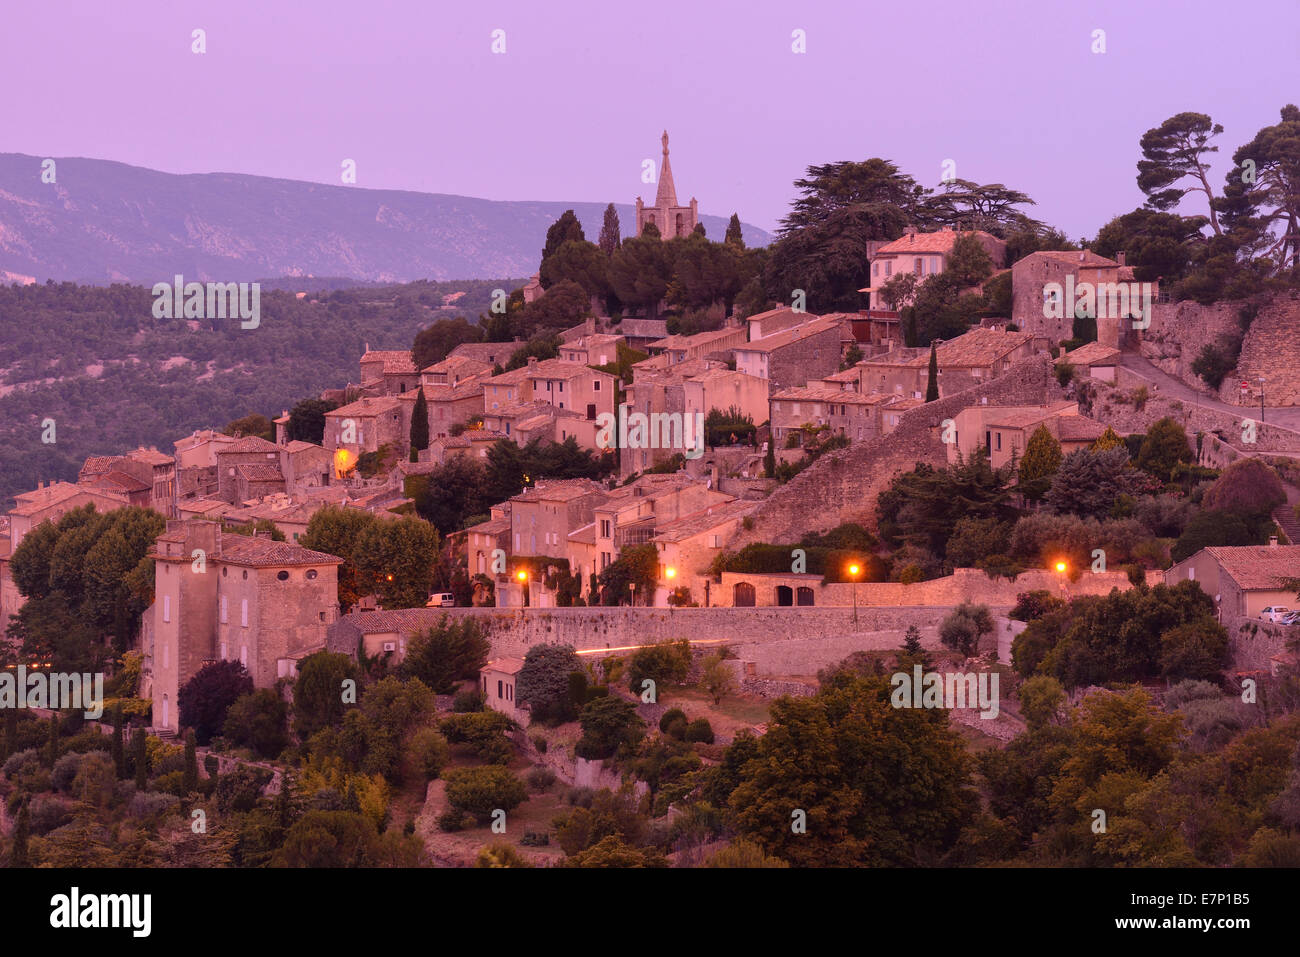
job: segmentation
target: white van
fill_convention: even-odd
[[[456,605],[455,598],[453,593],[441,593],[431,595],[425,607],[453,607]]]

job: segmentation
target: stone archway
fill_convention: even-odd
[[[733,592],[733,605],[736,607],[754,607],[756,603],[755,587],[751,584],[746,582],[739,582],[734,585]]]
[[[792,587],[785,585],[778,585],[775,590],[776,594],[776,605],[782,607],[789,607],[794,605],[794,593]]]
[[[797,590],[797,606],[815,606],[815,601],[814,590],[810,587],[806,586],[800,586]]]

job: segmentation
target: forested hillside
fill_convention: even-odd
[[[409,349],[416,333],[436,319],[464,315],[473,321],[488,308],[493,288],[516,289],[524,279],[438,283],[426,282],[313,294],[299,300],[295,292],[262,289],[260,326],[245,330],[235,321],[158,320],[153,317],[151,290],[140,286],[0,285],[0,507],[8,508],[14,493],[34,488],[38,480],[74,480],[86,456],[121,452],[142,444],[171,453],[171,443],[197,428],[220,427],[252,411],[274,416],[296,400],[358,380],[358,360],[364,348]],[[42,443],[46,419],[54,419],[54,443]],[[462,291],[452,308],[443,308],[443,298]]]

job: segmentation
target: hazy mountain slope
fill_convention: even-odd
[[[605,203],[503,202],[448,195],[330,185],[225,173],[176,175],[104,160],[56,157],[57,183],[41,183],[41,157],[0,153],[0,282],[26,277],[98,283],[126,280],[150,285],[178,273],[195,280],[244,281],[277,276],[324,276],[388,282],[528,275],[536,271],[547,227],[567,208],[575,209],[591,241],[599,234]],[[709,237],[722,239],[727,218],[702,216]],[[625,238],[635,226],[632,205],[616,203]],[[745,241],[750,245],[766,245],[768,234],[745,224]]]

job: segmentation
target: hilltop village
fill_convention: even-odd
[[[171,446],[87,457],[75,481],[53,481],[17,495],[0,531],[0,607],[11,666],[109,673],[110,699],[100,723],[25,715],[6,724],[4,774],[23,820],[24,860],[228,864],[732,865],[978,863],[1064,856],[1084,863],[1217,863],[1295,853],[1296,783],[1280,765],[1264,825],[1211,842],[1154,817],[1181,748],[1212,764],[1224,747],[1284,750],[1295,745],[1300,558],[1300,294],[1274,285],[1242,298],[1180,299],[1165,275],[1039,231],[1037,241],[972,216],[905,223],[857,250],[866,284],[834,298],[793,284],[779,299],[755,280],[736,218],[722,243],[703,237],[696,200],[678,201],[665,132],[654,203],[637,200],[634,236],[621,240],[616,215],[592,244],[569,213],[552,227],[537,275],[474,325],[440,320],[406,349],[367,349],[333,387],[280,411],[177,437]],[[1108,785],[1059,757],[1131,724],[1152,728],[1148,756],[1121,755]],[[101,758],[107,776],[134,783],[123,821],[66,797]],[[1095,805],[1156,835],[1124,844],[1080,823]],[[869,788],[841,747],[858,732],[889,778]],[[190,840],[174,812],[211,806],[221,841]],[[923,717],[922,672],[970,693]],[[1235,338],[1226,368],[1207,376],[1205,346]],[[904,807],[923,809],[886,838],[877,822]],[[891,676],[916,674],[917,686],[891,704]],[[1028,791],[1036,775],[1056,776],[1061,798]],[[974,688],[995,689],[996,706],[977,708]],[[82,851],[72,837],[89,829],[103,838]]]

